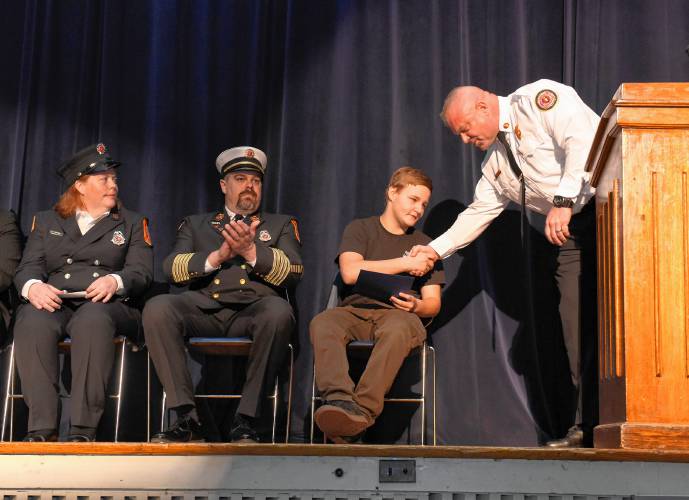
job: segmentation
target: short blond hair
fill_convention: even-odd
[[[391,189],[399,190],[409,185],[418,185],[427,187],[432,193],[433,189],[432,181],[422,170],[407,166],[405,166],[396,170],[391,177],[387,189],[393,188]]]

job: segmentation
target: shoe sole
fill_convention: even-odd
[[[331,441],[340,436],[353,436],[359,434],[369,426],[367,417],[357,415],[353,415],[338,407],[326,405],[317,410],[314,417],[318,426]]]
[[[198,443],[205,443],[205,439],[197,439],[185,441],[178,441],[159,439],[152,438],[149,443],[156,444],[175,444]]]

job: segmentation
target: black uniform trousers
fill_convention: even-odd
[[[143,320],[146,343],[155,368],[167,396],[167,407],[171,409],[190,406],[195,407],[193,385],[187,362],[184,342],[185,338],[195,336],[218,337],[251,337],[253,344],[248,358],[246,376],[237,412],[250,417],[260,417],[261,406],[283,363],[295,324],[292,308],[286,300],[276,296],[267,296],[247,305],[224,306],[197,291],[188,291],[177,295],[159,295],[148,301],[143,311]]]
[[[590,430],[597,420],[597,369],[596,365],[597,335],[597,324],[596,245],[595,201],[593,198],[581,212],[572,217],[569,226],[571,236],[561,248],[546,242],[538,246],[552,252],[545,258],[550,275],[554,277],[559,295],[559,312],[564,343],[567,353],[571,380],[576,396],[576,407],[575,424]],[[539,259],[543,256],[537,249],[534,253],[535,258]]]
[[[67,336],[71,337],[71,361],[72,379],[70,401],[71,426],[96,428],[104,411],[108,384],[114,360],[115,349],[113,339],[115,335],[135,336],[139,330],[141,322],[141,312],[117,300],[108,303],[76,302],[66,300],[61,308],[53,313],[37,309],[32,304],[23,304],[18,310],[14,329],[16,361],[21,382],[24,399],[29,409],[28,431],[59,428],[59,372],[58,341]]]

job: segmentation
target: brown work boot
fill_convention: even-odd
[[[314,417],[318,426],[328,438],[348,436],[354,436],[361,433],[372,424],[371,420],[359,406],[354,401],[335,400],[328,401],[316,411]]]

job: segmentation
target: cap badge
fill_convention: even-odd
[[[245,156],[249,158],[253,158],[255,155],[254,151],[251,149],[247,149],[245,153]]]
[[[546,111],[552,109],[555,105],[557,101],[557,95],[551,90],[546,89],[539,92],[536,96],[535,100],[537,105],[540,110]]]
[[[102,155],[106,153],[107,152],[107,148],[106,147],[103,143],[99,143],[96,147],[97,152]]]
[[[258,239],[263,242],[266,242],[271,240],[272,238],[268,231],[267,230],[263,230],[259,232],[259,237]]]
[[[113,232],[113,236],[111,240],[113,244],[120,246],[124,244],[126,240],[122,232],[118,230]]]

